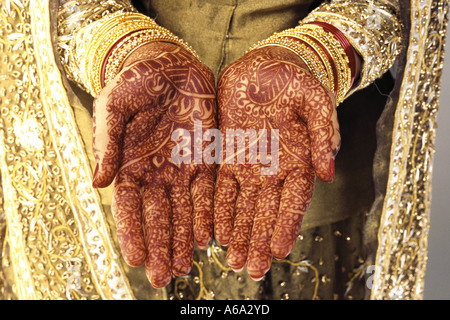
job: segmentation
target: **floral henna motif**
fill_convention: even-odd
[[[270,269],[272,258],[282,259],[289,254],[293,247],[300,228],[303,216],[308,207],[312,197],[315,176],[330,183],[334,177],[334,168],[330,168],[340,145],[336,108],[333,95],[312,76],[307,68],[297,56],[288,50],[278,47],[265,47],[248,53],[223,71],[218,84],[219,127],[227,144],[223,158],[231,161],[225,161],[219,166],[214,198],[214,216],[215,238],[223,245],[228,245],[227,262],[236,272],[247,266],[247,271],[253,279],[258,280]],[[231,140],[227,134],[238,129],[258,132],[258,146],[264,146],[262,132],[279,142],[266,148],[272,163],[278,156],[278,163],[267,175],[260,172],[269,165],[262,163],[262,154],[258,151],[257,162],[250,163],[250,139],[245,135],[245,163],[238,163],[239,148],[228,149],[228,144]]]
[[[195,121],[201,121],[203,131],[216,127],[216,100],[213,75],[209,69],[182,49],[170,43],[152,43],[135,52],[127,62],[122,72],[106,86],[95,100],[94,107],[94,154],[98,163],[94,179],[94,187],[106,187],[114,181],[112,211],[117,228],[117,234],[124,260],[131,266],[138,266],[145,263],[147,276],[154,287],[159,288],[168,284],[173,276],[185,275],[191,270],[195,238],[200,247],[205,247],[212,235],[212,202],[215,164],[197,163],[177,163],[172,161],[171,154],[177,142],[170,139],[173,132],[181,128],[193,134]]]

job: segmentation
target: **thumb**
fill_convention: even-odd
[[[93,123],[93,152],[97,165],[94,173],[93,184],[94,188],[103,188],[109,186],[113,181],[120,167],[122,158],[123,142],[125,127],[128,121],[132,116],[133,111],[131,107],[132,103],[128,97],[132,96],[133,86],[137,84],[130,80],[136,77],[134,70],[129,70],[115,78],[103,88],[94,100]]]
[[[109,186],[114,179],[118,171],[122,155],[121,148],[123,140],[124,128],[124,123],[123,118],[112,106],[114,103],[111,98],[110,90],[106,87],[96,98],[94,102],[93,129],[93,152],[97,164],[94,172],[93,183],[93,188],[103,188]]]
[[[334,170],[334,160],[339,150],[341,142],[336,106],[334,98],[328,90],[318,90],[317,95],[310,103],[311,107],[308,120],[308,128],[311,144],[312,163],[316,174],[318,178],[325,182],[333,182],[335,173]]]
[[[142,61],[122,70],[111,82],[106,85],[95,99],[94,103],[93,130],[93,148],[94,156],[97,162],[97,167],[94,174],[93,186],[100,188],[109,186],[114,179],[121,165],[125,131],[128,123],[142,108],[151,104],[154,102],[154,96],[147,91],[148,82],[148,78],[152,71],[150,70],[146,61]]]

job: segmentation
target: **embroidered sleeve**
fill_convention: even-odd
[[[353,92],[365,87],[384,74],[394,63],[402,48],[402,26],[400,22],[400,5],[398,0],[389,1],[383,0],[335,0],[333,1],[327,1],[310,13],[301,23],[316,21],[324,22],[332,25],[339,29],[348,39],[362,59],[362,63],[359,80],[348,93],[347,96]]]
[[[60,0],[60,5],[58,13],[58,52],[68,77],[90,93],[93,93],[88,77],[89,73],[87,69],[88,65],[88,47],[97,31],[101,26],[104,19],[114,13],[134,12],[136,11],[128,0],[102,0],[84,1]]]

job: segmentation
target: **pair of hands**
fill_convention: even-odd
[[[246,265],[248,274],[257,281],[270,269],[272,258],[283,259],[290,253],[297,237],[303,216],[312,198],[315,175],[324,181],[332,182],[334,175],[334,159],[340,144],[337,116],[333,95],[310,74],[307,68],[294,53],[279,47],[267,47],[249,52],[225,69],[220,77],[216,92],[214,77],[210,70],[187,52],[174,44],[154,41],[139,49],[127,60],[122,71],[97,96],[94,103],[94,154],[98,163],[94,175],[94,187],[106,187],[114,181],[112,211],[123,258],[130,266],[139,266],[145,263],[146,275],[154,288],[165,287],[172,280],[172,275],[179,276],[189,273],[193,262],[194,241],[199,248],[205,248],[213,236],[222,245],[227,246],[227,263],[238,273]],[[250,145],[245,143],[246,159],[245,164],[238,164],[236,150],[222,148],[221,164],[192,161],[188,163],[174,163],[172,153],[178,142],[172,140],[172,133],[178,129],[187,130],[193,138],[195,121],[201,121],[203,134],[209,129],[219,128],[225,142],[227,130],[266,130],[270,146],[270,134],[275,135],[279,150],[271,150],[272,164],[276,161],[276,168],[269,174],[261,175],[261,169],[271,165],[258,162],[250,164],[248,156]],[[202,153],[210,142],[202,141]],[[195,153],[189,146],[185,151]],[[233,158],[233,163],[224,161]]]

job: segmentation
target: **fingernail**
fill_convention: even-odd
[[[260,277],[252,277],[251,275],[252,280],[256,281],[260,281],[264,279],[264,275]]]
[[[237,273],[240,273],[243,269],[243,267],[239,267],[241,268],[232,268],[233,271]]]
[[[96,183],[97,177],[99,166],[99,164],[97,164],[95,169],[94,171],[93,178],[93,182],[92,184],[94,188],[98,188],[97,187]]]
[[[200,249],[205,249],[208,245],[211,239],[211,237],[208,237],[206,241],[202,243],[197,243],[197,245],[199,248]]]
[[[335,159],[331,158],[329,164],[329,165],[328,171],[330,178],[331,176],[330,181],[331,183],[334,179],[335,175],[335,165],[334,160]]]

